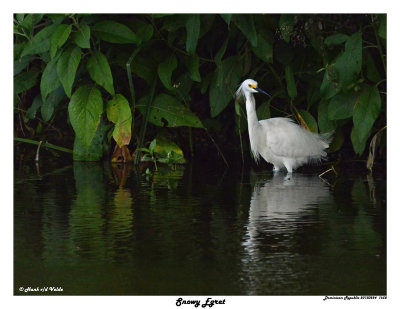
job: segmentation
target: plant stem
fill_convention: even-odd
[[[136,165],[140,163],[140,156],[141,152],[140,148],[144,147],[143,146],[144,138],[146,131],[149,116],[151,107],[152,106],[154,97],[157,80],[157,76],[155,76],[152,86],[152,87],[148,104],[147,104],[144,121],[142,125],[139,138],[139,142],[137,146],[137,151],[134,163]]]
[[[28,139],[14,137],[14,141],[19,142],[27,143],[36,145],[40,145],[40,143],[42,147],[44,147],[60,151],[72,154],[74,152],[70,149],[69,149],[51,144],[47,142],[44,142],[44,144],[41,140],[40,142]]]

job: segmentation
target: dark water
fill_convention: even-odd
[[[172,168],[162,167],[152,175],[146,175],[144,171],[135,171],[131,166],[124,169],[107,165],[76,162],[68,166],[53,168],[42,166],[38,169],[28,162],[23,168],[15,167],[14,194],[14,293],[18,295],[46,294],[81,295],[375,295],[386,294],[386,177],[370,177],[358,171],[343,173],[337,178],[331,177],[324,182],[315,174],[295,173],[291,179],[286,179],[284,174],[273,175],[270,171],[246,171],[242,173],[194,166]],[[61,287],[63,292],[24,292],[29,288]]]

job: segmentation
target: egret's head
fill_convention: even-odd
[[[258,87],[258,83],[255,81],[251,79],[246,79],[240,86],[236,92],[236,97],[238,98],[242,96],[246,96],[246,93],[262,93],[270,97],[271,97],[269,94],[259,88]]]

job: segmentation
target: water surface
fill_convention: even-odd
[[[274,174],[260,169],[240,172],[189,165],[182,167],[160,167],[159,171],[149,175],[131,167],[112,167],[106,164],[76,162],[71,165],[56,167],[35,166],[29,163],[23,168],[15,167],[14,192],[14,293],[18,295],[46,294],[46,292],[25,292],[20,288],[33,287],[61,287],[63,292],[47,292],[47,294],[80,295],[347,295],[386,294],[386,179],[382,177],[371,177],[360,171],[344,173],[337,178],[331,177],[324,182],[315,173],[296,173],[289,179],[283,174]]]

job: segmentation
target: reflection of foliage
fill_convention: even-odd
[[[70,131],[68,118],[75,133],[74,158],[81,160],[97,160],[105,154],[100,139],[109,144],[111,135],[119,146],[128,145],[138,134],[131,128],[140,128],[147,110],[147,121],[154,125],[153,130],[158,131],[157,127],[176,128],[181,126],[203,128],[210,124],[222,138],[241,130],[232,130],[228,106],[240,81],[246,77],[253,77],[273,95],[273,99],[263,106],[263,114],[273,116],[293,116],[313,131],[336,132],[331,151],[337,151],[350,142],[355,153],[362,156],[368,142],[386,123],[386,15],[275,15],[191,14],[167,15],[150,14],[142,15],[30,14],[16,14],[14,20],[14,82],[15,112],[19,117],[18,130],[27,129],[33,136],[43,133],[43,126],[48,129],[45,133],[50,134],[56,122],[60,130]],[[152,102],[150,94],[155,75],[159,78]]]

